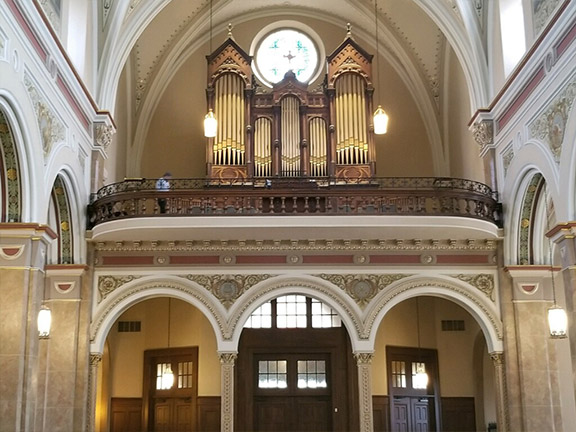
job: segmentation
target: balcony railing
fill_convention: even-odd
[[[308,215],[454,216],[482,219],[500,225],[500,211],[495,192],[484,184],[466,179],[422,177],[394,177],[366,179],[339,179],[322,177],[318,178],[298,178],[246,179],[239,181],[216,179],[171,179],[169,191],[156,191],[156,179],[129,179],[103,187],[95,194],[89,207],[90,227],[108,221],[126,218],[158,216],[164,217],[195,216]],[[160,212],[159,199],[166,200],[165,213]]]

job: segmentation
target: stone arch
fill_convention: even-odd
[[[338,313],[349,334],[353,350],[359,350],[361,346],[358,341],[358,337],[363,331],[360,308],[345,293],[341,288],[325,280],[312,276],[279,276],[261,282],[239,298],[230,311],[227,336],[228,342],[228,351],[236,351],[244,323],[255,309],[261,305],[279,296],[290,294],[302,294],[316,299],[326,304]]]
[[[386,290],[380,293],[374,298],[365,318],[365,334],[362,336],[369,340],[370,346],[374,346],[377,331],[385,315],[395,306],[405,300],[420,296],[430,296],[439,297],[451,301],[465,309],[478,323],[485,337],[490,352],[503,352],[503,328],[498,311],[498,305],[484,292],[480,291],[480,286],[475,286],[470,283],[451,277],[446,276],[424,277],[418,276],[403,279],[393,284]],[[487,279],[483,282],[477,282],[476,285],[490,283]],[[490,278],[495,276],[486,274],[484,278]]]
[[[194,306],[204,314],[211,324],[215,334],[219,348],[222,344],[226,324],[224,308],[220,302],[212,296],[201,286],[196,283],[177,276],[167,276],[163,277],[149,276],[140,277],[136,276],[129,281],[118,286],[97,305],[93,311],[93,317],[90,329],[91,352],[103,352],[105,342],[112,326],[119,316],[135,304],[148,299],[158,297],[171,297],[181,300]]]
[[[71,210],[69,191],[63,176],[60,173],[55,179],[52,189],[48,213],[48,222],[51,227],[57,234],[57,241],[53,243],[54,249],[49,257],[51,264],[74,264],[74,231],[79,228],[73,221],[73,214]]]
[[[22,200],[21,191],[22,185],[20,164],[18,156],[18,148],[12,127],[7,115],[0,104],[0,222],[22,222]]]

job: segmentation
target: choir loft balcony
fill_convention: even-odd
[[[466,179],[425,177],[396,177],[345,179],[321,177],[315,178],[266,178],[231,180],[205,178],[197,179],[170,179],[170,189],[166,191],[156,190],[156,179],[129,179],[103,187],[95,194],[89,207],[90,229],[106,222],[128,219],[159,217],[163,218],[204,217],[220,218],[298,216],[343,216],[418,217],[421,225],[426,225],[425,217],[456,217],[485,221],[500,227],[500,212],[495,192],[484,184]],[[160,200],[164,200],[165,211],[161,211]]]

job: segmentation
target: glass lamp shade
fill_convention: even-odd
[[[374,133],[378,135],[385,134],[387,131],[387,129],[389,118],[385,111],[380,107],[380,104],[374,113],[373,117],[374,129]]]
[[[567,327],[568,323],[567,316],[565,310],[557,305],[555,305],[548,309],[548,319],[550,335],[551,338],[559,339],[567,337]]]
[[[172,388],[172,387],[174,383],[174,375],[173,373],[170,365],[168,365],[164,371],[162,375],[162,389],[166,390]]]
[[[210,109],[204,120],[204,133],[205,137],[214,137],[216,136],[217,126],[217,121],[215,117],[214,116],[212,109]]]
[[[50,334],[51,322],[51,310],[45,305],[41,307],[41,308],[38,314],[37,322],[39,335],[40,338],[48,338]]]

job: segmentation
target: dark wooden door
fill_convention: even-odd
[[[330,367],[330,353],[314,352],[290,353],[274,352],[254,355],[254,375],[256,379],[254,390],[254,431],[278,431],[319,432],[331,430],[332,382]]]
[[[144,422],[149,432],[192,432],[196,430],[196,409],[198,374],[198,350],[196,346],[187,348],[176,348],[145,351],[144,366],[146,372],[144,383],[145,392],[144,409]],[[173,381],[167,384],[163,381],[163,371],[169,366],[173,373]]]

